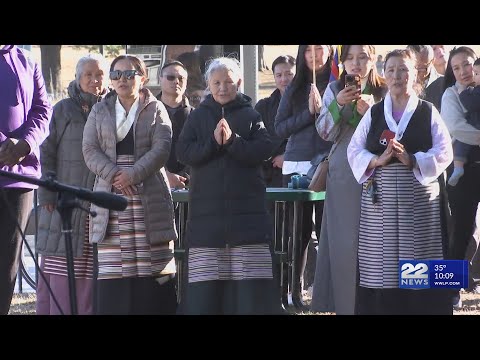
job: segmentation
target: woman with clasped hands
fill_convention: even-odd
[[[181,306],[184,314],[271,314],[280,312],[280,301],[273,278],[272,257],[270,249],[271,235],[265,204],[265,184],[261,176],[262,162],[271,155],[272,144],[259,113],[252,108],[251,99],[239,91],[242,80],[242,74],[238,60],[231,58],[216,58],[210,63],[206,72],[206,78],[210,94],[201,102],[199,107],[190,113],[177,143],[177,157],[180,162],[190,166],[191,171],[188,218],[186,232],[188,279]]]
[[[148,79],[146,67],[143,61],[132,55],[123,55],[114,59],[110,67],[110,77],[114,90],[104,100],[93,107],[85,127],[83,139],[83,153],[86,165],[96,176],[93,190],[113,192],[127,197],[128,203],[125,211],[113,211],[92,205],[91,209],[97,212],[98,216],[90,220],[90,242],[98,242],[97,314],[174,314],[176,310],[175,276],[176,270],[173,255],[173,241],[177,239],[174,221],[173,203],[164,167],[169,156],[172,134],[171,122],[165,106],[144,86]]]
[[[386,55],[385,77],[389,91],[384,100],[369,109],[360,122],[347,149],[348,160],[356,179],[363,187],[362,191],[358,254],[359,271],[358,314],[452,314],[451,296],[448,289],[413,289],[399,288],[399,260],[425,260],[444,259],[447,241],[445,222],[441,216],[442,201],[447,201],[442,195],[439,177],[453,160],[453,153],[450,136],[436,108],[430,103],[418,98],[413,89],[416,74],[415,57],[409,50],[394,50]]]

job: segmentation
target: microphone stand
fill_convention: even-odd
[[[60,191],[58,195],[57,205],[56,208],[59,213],[62,220],[62,232],[65,236],[66,256],[68,279],[71,314],[76,316],[78,313],[77,306],[74,261],[72,242],[72,221],[71,221],[74,208],[78,208],[96,218],[97,213],[81,206],[79,201],[76,196],[70,192]],[[46,176],[52,176],[50,174]]]
[[[76,289],[74,267],[74,261],[72,243],[72,224],[71,219],[74,208],[78,208],[94,217],[98,214],[83,207],[82,207],[78,198],[84,199],[103,207],[111,209],[123,211],[127,205],[127,200],[120,196],[103,192],[93,192],[89,190],[60,183],[55,180],[56,176],[54,172],[47,172],[45,180],[38,179],[0,170],[0,175],[5,177],[40,186],[46,188],[50,191],[58,193],[58,199],[56,208],[60,215],[62,220],[62,232],[65,236],[66,248],[66,255],[68,278],[71,313],[73,315],[78,315],[76,296]]]

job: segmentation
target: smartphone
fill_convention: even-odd
[[[357,91],[360,91],[361,89],[361,83],[360,76],[355,74],[346,74],[345,77],[345,87],[354,86],[356,87]]]
[[[386,146],[387,146],[390,140],[394,138],[395,138],[395,133],[388,129],[387,129],[382,132],[382,133],[379,141],[381,145]]]

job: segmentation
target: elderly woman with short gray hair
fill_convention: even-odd
[[[265,184],[261,175],[261,166],[274,149],[260,114],[252,108],[251,99],[240,92],[242,74],[238,60],[231,58],[218,58],[211,62],[205,75],[210,93],[188,117],[177,143],[177,159],[191,168],[188,221],[186,229],[187,259],[187,274],[186,295],[182,300],[182,314],[271,314],[280,312],[280,302],[273,279],[272,260],[270,249],[271,235],[265,204]]]
[[[75,79],[68,85],[68,98],[61,100],[54,106],[52,119],[50,125],[50,134],[40,148],[43,178],[50,171],[56,172],[57,181],[92,190],[95,176],[86,166],[82,153],[83,130],[92,106],[103,98],[108,92],[107,86],[108,62],[101,54],[88,54],[77,61]],[[42,275],[39,279],[37,289],[37,300],[36,313],[41,315],[56,314],[70,314],[68,279],[66,260],[65,241],[61,231],[61,221],[59,213],[55,211],[57,194],[40,187],[39,192],[40,215],[37,250],[41,255],[41,268],[52,290],[50,294]],[[78,314],[93,314],[93,255],[92,246],[88,241],[88,215],[77,207],[72,214],[72,241],[78,310]],[[88,202],[81,200],[82,207],[89,208]],[[58,302],[61,309],[56,306],[53,296]]]

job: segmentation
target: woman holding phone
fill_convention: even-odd
[[[359,285],[357,297],[358,314],[404,315],[409,314],[452,314],[451,292],[447,289],[408,289],[399,287],[399,260],[429,260],[444,259],[447,241],[446,220],[441,211],[446,201],[439,178],[453,159],[453,152],[449,133],[435,106],[431,103],[418,98],[413,89],[416,76],[415,55],[407,49],[388,52],[385,62],[385,78],[389,89],[385,99],[369,108],[358,125],[347,149],[348,160],[355,178],[362,187],[358,244],[358,257],[350,260],[358,260],[359,272]]]
[[[343,45],[340,59],[345,69],[338,81],[329,84],[325,92],[322,109],[316,121],[317,131],[323,139],[334,142],[329,159],[329,172],[327,176],[327,189],[323,215],[312,300],[311,309],[318,312],[330,312],[334,311],[338,314],[354,314],[357,282],[357,265],[355,259],[357,251],[358,227],[360,212],[361,186],[356,181],[347,160],[347,147],[358,123],[369,107],[383,98],[387,90],[385,81],[378,75],[375,64],[375,49],[373,45]]]

